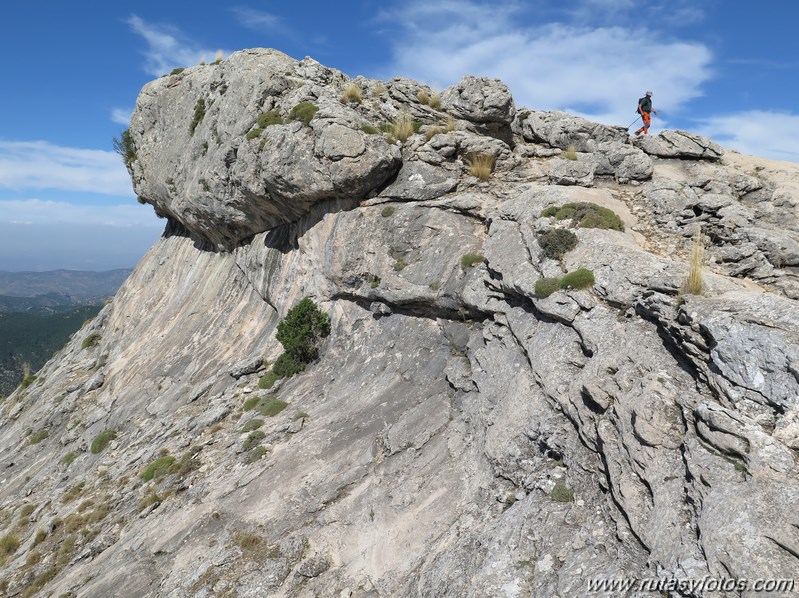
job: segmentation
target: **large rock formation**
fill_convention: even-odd
[[[796,291],[798,166],[726,154],[660,156],[671,135],[633,146],[623,132],[556,113],[515,112],[501,82],[469,78],[440,95],[456,121],[421,99],[433,91],[409,80],[352,80],[317,63],[258,49],[164,78],[144,88],[131,124],[137,157],[130,166],[138,194],[170,219],[166,230],[109,305],[37,374],[36,382],[5,399],[0,433],[2,588],[8,595],[147,596],[589,596],[595,579],[791,578],[799,565],[799,366]],[[332,331],[316,364],[264,391],[258,381],[282,350],[274,335],[277,323],[304,296],[311,296],[332,319]],[[571,227],[579,242],[559,260],[544,257],[538,235],[570,225],[542,211],[583,201],[613,210],[625,224],[624,230]],[[693,236],[700,225],[708,244],[704,295],[680,295]],[[270,126],[246,139],[262,112],[276,110],[285,118],[303,100],[320,107],[311,121]],[[409,113],[422,127],[404,142],[360,129],[396,118]],[[593,271],[593,285],[538,294],[535,283],[583,268]],[[497,160],[487,183],[469,174],[468,161],[487,152]],[[363,92],[360,104],[339,97],[351,83]],[[202,97],[206,111],[190,135],[194,106]],[[267,408],[269,394],[288,405],[276,414]],[[567,169],[592,172],[554,185]],[[672,595],[712,595],[695,587]],[[562,159],[571,144],[578,160]],[[641,595],[636,587],[611,595]]]

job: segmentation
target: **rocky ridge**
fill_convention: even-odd
[[[562,113],[516,109],[507,87],[498,81],[467,76],[431,103],[434,91],[411,80],[371,81],[268,50],[246,50],[216,64],[198,66],[156,80],[142,89],[131,125],[131,174],[138,197],[169,219],[165,232],[107,307],[37,374],[38,380],[5,400],[0,438],[3,589],[8,595],[143,596],[586,596],[589,578],[789,578],[799,565],[799,460],[799,378],[797,284],[797,165],[747,158],[682,130],[632,141],[625,131]],[[258,380],[282,349],[274,337],[277,322],[304,296],[311,296],[330,316],[333,328],[318,363],[264,391]],[[590,202],[612,209],[625,222],[625,231],[575,227],[578,244],[559,261],[543,257],[537,235],[566,225],[542,211],[571,202]],[[679,295],[697,226],[707,238],[706,294]],[[596,280],[590,290],[564,289],[542,299],[534,292],[537,279],[590,268]],[[418,129],[403,142],[379,133],[380,126],[409,114]],[[486,183],[469,174],[468,162],[479,153],[495,157],[494,173]],[[269,393],[287,405],[275,415],[254,416]],[[308,119],[290,117],[305,102],[319,109]],[[352,84],[361,91],[360,102],[343,95]]]

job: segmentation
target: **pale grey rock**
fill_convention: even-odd
[[[549,176],[551,184],[558,185],[576,185],[588,187],[592,186],[594,181],[594,173],[596,169],[596,164],[588,161],[556,159],[550,161],[550,169]]]
[[[538,111],[532,111],[522,123],[522,130],[525,139],[536,143],[545,143],[554,148],[565,150],[572,146],[578,152],[594,152],[603,144],[610,143],[625,143],[629,140],[626,130],[621,127],[613,127],[596,123],[559,111],[548,112]]]
[[[379,196],[399,200],[421,201],[434,199],[454,190],[458,183],[458,176],[449,170],[418,161],[405,161],[395,180],[379,194]]]
[[[230,376],[236,379],[238,379],[246,375],[252,374],[260,371],[265,370],[264,359],[261,355],[254,355],[236,364],[229,372]]]
[[[362,119],[355,110],[338,102],[339,87],[330,83],[344,76],[309,62],[301,66],[288,56],[272,50],[249,50],[233,54],[220,64],[199,66],[152,82],[142,90],[129,128],[137,156],[131,167],[135,191],[140,198],[154,206],[157,213],[173,218],[197,235],[219,246],[229,247],[254,234],[293,220],[308,212],[311,205],[323,199],[340,198],[358,200],[390,178],[400,168],[400,151],[378,135],[368,135],[359,130]],[[285,120],[293,107],[304,101],[320,106],[310,128],[299,122],[268,126],[261,135],[248,139],[259,114],[268,110],[278,111]],[[297,88],[293,76],[298,71],[311,79],[307,85]]]
[[[698,159],[709,160],[719,160],[724,154],[724,150],[719,145],[704,137],[684,131],[676,130],[664,130],[656,136],[645,135],[635,139],[635,145],[648,154],[666,158]]]
[[[467,75],[456,84],[446,89],[442,95],[442,108],[446,111],[451,111],[458,117],[480,124],[493,123],[509,126],[515,115],[515,108],[512,96],[507,86],[497,79],[492,79]]]

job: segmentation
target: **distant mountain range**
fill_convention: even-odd
[[[131,272],[131,269],[117,269],[101,272],[62,270],[39,272],[16,272],[0,271],[0,312],[23,312],[52,313],[62,311],[66,308],[84,305],[96,305],[114,294]]]
[[[0,397],[7,395],[21,382],[23,374],[23,364],[27,364],[34,373],[89,319],[93,318],[100,310],[104,301],[113,295],[132,270],[127,268],[101,272],[61,270],[42,272],[14,272],[0,271]]]

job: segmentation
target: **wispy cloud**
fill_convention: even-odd
[[[129,108],[114,108],[111,113],[111,120],[115,123],[128,127],[129,126],[133,110]]]
[[[85,192],[127,197],[133,196],[130,178],[118,154],[112,151],[85,149],[58,146],[45,141],[0,141],[0,188],[13,189],[49,189]]]
[[[467,73],[501,78],[509,86],[518,104],[540,109],[566,109],[601,122],[626,125],[634,116],[635,101],[649,88],[655,91],[656,108],[664,110],[664,116],[702,94],[702,85],[711,75],[711,51],[702,44],[666,40],[646,28],[592,27],[565,22],[548,22],[529,27],[522,24],[521,5],[495,5],[473,0],[444,0],[433,4],[416,0],[393,12],[382,12],[381,18],[400,28],[393,44],[394,63],[387,68],[385,75],[400,73],[440,87],[454,83]],[[623,9],[627,3],[619,2]]]
[[[709,137],[723,146],[735,149],[743,153],[782,160],[799,161],[799,114],[784,112],[754,110],[712,117],[703,121],[698,129],[699,133]]]
[[[0,223],[23,225],[73,225],[121,228],[136,228],[163,229],[164,221],[157,218],[150,207],[140,205],[133,201],[128,204],[102,205],[87,205],[58,201],[33,199],[0,200]]]
[[[245,27],[257,30],[278,30],[286,27],[281,18],[273,14],[262,11],[258,11],[247,7],[234,7],[231,10],[240,24]]]
[[[198,65],[201,60],[212,61],[219,50],[228,55],[228,51],[205,48],[199,44],[189,39],[178,28],[168,25],[148,23],[134,14],[126,20],[133,31],[143,37],[148,47],[144,53],[146,58],[145,71],[151,75],[158,76],[168,73],[175,68]]]

